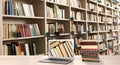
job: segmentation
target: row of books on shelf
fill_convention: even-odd
[[[97,21],[97,15],[93,13],[87,13],[87,17],[88,21]]]
[[[98,6],[98,13],[105,13],[105,8],[101,6]]]
[[[99,45],[100,52],[102,52],[102,51],[106,50],[107,47],[105,42],[101,42]]]
[[[73,19],[76,20],[85,20],[85,12],[81,11],[71,11],[71,17],[75,18]]]
[[[3,24],[3,39],[13,38],[26,37],[35,36],[39,36],[40,35],[40,31],[38,25],[39,24],[5,24],[7,23]]]
[[[36,44],[34,43],[20,42],[5,42],[3,46],[3,49],[4,53],[2,54],[7,55],[36,55]]]
[[[99,40],[104,40],[105,38],[105,34],[99,34]]]
[[[73,32],[76,33],[80,31],[81,32],[85,32],[85,25],[83,24],[76,24],[73,22],[72,21],[71,27],[71,31],[75,31]]]
[[[109,49],[114,47],[114,42],[112,41],[108,41],[108,47]]]
[[[50,55],[56,57],[72,57],[73,54],[72,53],[74,52],[70,52],[74,49],[73,48],[72,46],[73,46],[71,42],[72,41],[65,41],[59,42],[61,41],[54,41],[56,42],[51,42],[50,45]]]
[[[3,14],[7,15],[11,15],[24,16],[34,16],[34,9],[32,4],[28,4],[24,3],[16,2],[10,0],[8,1],[4,1],[3,4],[4,8],[3,6],[4,10],[3,8],[4,12],[3,10],[4,13]]]
[[[87,9],[91,11],[97,11],[97,5],[89,2],[89,4],[87,1]]]
[[[112,15],[112,10],[108,9],[106,11],[107,15]]]
[[[65,9],[59,7],[58,5],[54,4],[52,7],[48,6],[46,7],[47,11],[47,17],[52,18],[56,18],[65,19]]]
[[[64,33],[65,31],[65,29],[64,24],[56,22],[54,23],[49,23],[47,24],[48,28],[48,31],[52,34],[56,33],[54,32]]]
[[[96,34],[92,35],[89,35],[88,38],[90,40],[98,40],[98,35]]]
[[[88,30],[91,32],[97,31],[97,25],[95,24],[89,24],[88,26]]]
[[[98,27],[100,31],[105,31],[106,29],[105,25],[99,25],[99,27]]]
[[[106,21],[106,17],[104,16],[99,15],[98,18],[98,22],[104,22],[105,24]]]
[[[72,7],[83,8],[85,8],[85,1],[83,0],[69,0],[71,1],[70,4]]]
[[[68,5],[69,5],[69,1],[71,0],[47,0],[47,2],[54,2],[59,4]]]

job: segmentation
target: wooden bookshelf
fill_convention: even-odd
[[[99,44],[101,52],[100,50],[100,54],[103,55],[117,55],[114,51],[118,50],[118,47],[120,44],[120,3],[116,2],[115,2],[112,0],[32,0],[28,1],[24,0],[2,0],[0,3],[2,10],[0,10],[0,27],[2,31],[1,33],[0,31],[0,55],[4,55],[4,51],[3,44],[4,46],[6,42],[17,42],[21,41],[28,42],[35,42],[36,46],[36,55],[43,54],[47,54],[48,49],[47,42],[48,39],[54,39],[58,38],[62,39],[67,38],[65,39],[73,38],[71,34],[72,30],[74,33],[74,35],[76,39],[80,41],[85,40],[97,40]],[[5,29],[3,24],[27,24],[31,25],[36,24],[38,25],[38,30],[40,31],[40,35],[30,36],[19,37],[9,38],[3,38],[5,34],[3,30]],[[31,11],[25,10],[25,7],[28,8],[29,5]],[[45,34],[47,33],[50,32],[50,37],[49,37]],[[109,48],[109,44],[113,44],[113,47]],[[7,2],[11,1],[9,5],[4,3]],[[79,54],[81,54],[79,52],[81,51],[77,50],[78,52],[74,51]],[[9,9],[11,8],[10,5],[13,4],[12,6],[13,9]],[[22,5],[19,7],[17,7],[20,3]],[[21,6],[23,7],[22,10],[19,9]],[[77,42],[78,46],[79,47],[80,47],[79,42]],[[14,4],[16,7],[15,9],[15,6],[13,7]],[[59,33],[59,35],[55,34],[58,33]],[[31,14],[28,13],[32,12],[31,13]],[[5,7],[7,6],[8,8]],[[14,14],[13,12],[14,10]]]

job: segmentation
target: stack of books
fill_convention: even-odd
[[[99,48],[98,43],[94,40],[84,40],[80,42],[81,47],[81,51],[82,55],[81,53],[82,57],[82,61],[96,62],[100,62],[99,57]]]

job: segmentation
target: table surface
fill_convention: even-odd
[[[38,61],[45,58],[47,58],[47,56],[39,55],[41,56],[0,56],[0,65],[62,65],[64,64],[60,64],[48,63],[43,63]],[[66,65],[120,65],[120,56],[100,56],[100,62],[99,63],[97,62],[83,62],[81,58],[81,56],[75,56],[75,57],[74,61]]]

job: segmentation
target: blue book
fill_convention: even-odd
[[[13,15],[13,10],[12,1],[8,1],[8,13],[9,15]]]

